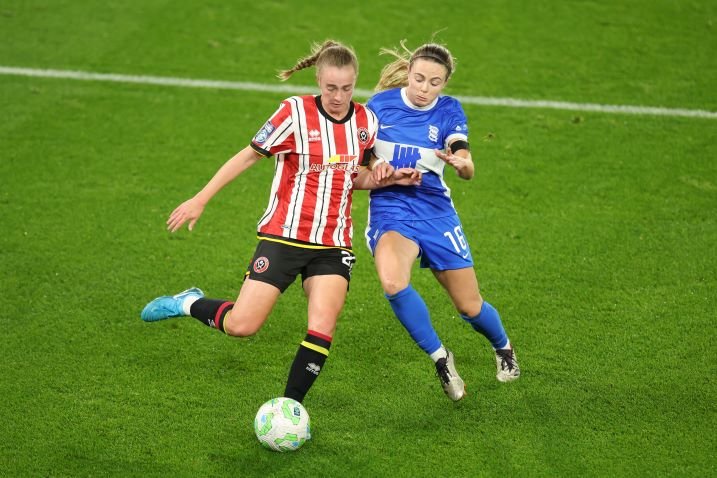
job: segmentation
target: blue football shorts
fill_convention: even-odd
[[[377,244],[382,235],[390,231],[395,231],[416,243],[419,247],[420,267],[438,270],[447,270],[460,269],[474,266],[470,248],[463,232],[462,226],[457,215],[452,216],[423,220],[400,221],[392,220],[372,220],[367,227],[365,235],[368,247],[373,255]]]

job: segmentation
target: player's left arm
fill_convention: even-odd
[[[387,160],[377,158],[372,150],[367,150],[365,154],[359,171],[354,181],[353,188],[357,189],[370,190],[393,185],[412,186],[417,186],[421,184],[422,174],[414,168],[403,168],[395,169]]]
[[[393,185],[412,186],[417,186],[421,184],[422,174],[414,168],[403,168],[395,169],[386,163],[382,163],[382,167],[389,166],[390,171],[381,182],[375,180],[372,170],[367,167],[361,167],[357,176],[354,181],[353,188],[361,190],[370,190]]]
[[[455,139],[449,143],[448,147],[445,152],[438,150],[434,150],[437,156],[455,169],[460,177],[467,180],[471,179],[474,175],[474,165],[470,151],[470,149],[467,141],[458,139]]]

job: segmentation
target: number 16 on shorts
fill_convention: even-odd
[[[472,260],[471,253],[464,235],[461,225],[457,225],[451,230],[445,231],[443,235],[445,237],[449,240],[452,246],[456,253],[460,255],[464,259]]]

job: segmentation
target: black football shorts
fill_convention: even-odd
[[[295,281],[297,275],[301,274],[302,282],[308,278],[317,275],[340,275],[350,281],[351,271],[356,259],[352,251],[344,248],[325,248],[301,244],[297,244],[265,238],[260,238],[252,260],[247,269],[246,277],[273,285],[283,292]]]

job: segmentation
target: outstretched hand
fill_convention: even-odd
[[[191,198],[178,206],[171,214],[167,222],[167,229],[171,232],[175,232],[180,229],[185,222],[189,221],[188,229],[191,231],[204,210],[204,204],[195,198]]]

